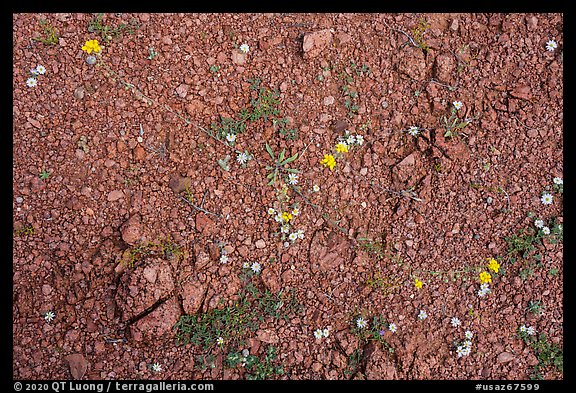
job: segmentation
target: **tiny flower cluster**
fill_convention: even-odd
[[[240,45],[239,50],[240,48],[240,51],[244,53],[248,53],[249,49],[249,44],[248,46],[245,42],[244,44]]]
[[[415,137],[419,136],[420,130],[418,127],[414,126],[410,126],[406,132],[412,136]]]
[[[30,70],[31,77],[27,79],[26,83],[28,87],[33,87],[37,86],[37,79],[39,75],[42,75],[46,73],[46,68],[42,65],[38,64],[36,68]]]
[[[363,145],[364,141],[364,136],[359,134],[355,135],[351,134],[349,130],[346,130],[344,136],[339,137],[338,140],[339,144],[343,144],[346,148],[346,153],[348,150],[348,148],[354,145],[360,146]]]
[[[252,156],[247,152],[241,152],[237,153],[236,161],[243,167],[246,167],[247,162],[251,160],[252,158]]]
[[[469,330],[465,330],[467,331],[463,334],[466,339],[464,341],[460,343],[456,343],[456,353],[460,359],[463,356],[468,356],[472,350],[472,337],[474,337],[474,333],[473,333]]]
[[[260,263],[256,262],[253,262],[251,265],[250,262],[244,262],[243,265],[243,269],[251,271],[254,274],[259,274],[261,270],[261,266]]]
[[[420,310],[419,314],[418,315],[418,319],[423,320],[427,318],[428,316],[426,311],[424,310]]]
[[[351,134],[349,130],[346,130],[344,135],[337,138],[337,142],[334,148],[335,152],[334,154],[326,154],[320,162],[320,164],[332,170],[333,170],[336,165],[336,157],[340,157],[344,155],[344,153],[348,153],[350,149],[354,146],[359,146],[363,145],[364,141],[364,135],[355,135]]]
[[[480,285],[480,290],[479,288],[478,295],[479,297],[483,297],[490,293],[491,291],[491,290],[488,283],[484,283]]]
[[[368,327],[368,323],[366,319],[360,316],[356,320],[356,324],[357,328],[362,329],[364,329]]]
[[[563,179],[559,177],[554,177],[553,180],[553,187],[555,191],[559,193],[563,193]]]
[[[327,328],[323,329],[316,329],[314,332],[314,336],[316,339],[320,339],[325,338],[329,336],[329,329]]]
[[[452,319],[451,317],[451,324],[453,327],[457,327],[461,325],[461,321],[457,317],[453,317]]]
[[[88,40],[82,48],[82,50],[89,54],[93,53],[92,52],[96,53],[100,53],[101,52],[101,48],[97,40]]]
[[[299,239],[304,239],[304,232],[302,229],[291,232],[290,222],[294,217],[299,215],[300,211],[298,207],[294,206],[291,211],[281,212],[283,213],[278,212],[273,208],[268,209],[268,215],[274,215],[274,220],[280,224],[280,232],[282,235],[282,241],[286,240],[286,236],[288,235],[288,239],[293,243]]]
[[[536,333],[536,331],[534,327],[523,325],[522,324],[519,328],[519,332],[530,336],[534,336]]]
[[[421,282],[418,278],[415,278],[414,283],[414,284],[417,289],[421,289],[423,286],[422,280]]]
[[[501,266],[500,265],[494,258],[488,258],[488,265],[487,265],[489,270],[495,272],[493,273],[498,273]]]
[[[535,227],[539,229],[540,235],[550,235],[551,233],[550,227],[545,225],[545,224],[544,220],[540,219],[536,219],[534,222]]]
[[[49,311],[44,314],[44,318],[46,321],[47,322],[51,322],[55,317],[55,313],[53,311]]]
[[[492,282],[492,275],[487,271],[483,271],[479,274],[480,288],[478,294],[479,297],[483,297],[490,293],[491,291],[489,286]],[[487,264],[488,270],[493,272],[498,273],[501,266],[496,259],[492,258],[488,258],[488,262]]]

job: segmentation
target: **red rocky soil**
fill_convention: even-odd
[[[243,286],[243,262],[260,262],[263,271],[251,278],[262,290],[293,292],[300,309],[290,309],[285,318],[265,317],[246,338],[246,348],[262,359],[267,345],[275,346],[283,372],[272,379],[527,379],[535,373],[539,355],[518,336],[519,325],[532,326],[560,349],[563,345],[563,243],[536,243],[541,262],[510,261],[505,237],[533,227],[534,218],[563,220],[563,199],[556,191],[552,205],[541,204],[541,192],[552,189],[552,178],[563,177],[563,16],[557,14],[104,14],[103,25],[139,24],[133,31],[105,40],[87,27],[97,14],[13,14],[13,378],[24,379],[246,379],[246,369],[226,366],[227,343],[213,350],[215,367],[198,368],[197,356],[205,352],[198,345],[177,345],[175,325],[183,315],[202,313],[234,303]],[[234,117],[258,94],[250,87],[256,77],[263,87],[280,92],[277,119],[287,118],[288,126],[299,131],[296,141],[281,135],[270,119],[249,121],[233,147],[256,157],[241,167],[232,148],[204,133],[223,116]],[[301,154],[290,166],[299,170],[299,193],[289,187],[290,202],[299,204],[301,213],[293,219],[293,229],[302,229],[305,237],[285,247],[268,207],[280,208],[274,186],[268,186],[266,143],[289,156]],[[353,332],[358,315],[371,322],[376,315],[397,326],[395,334],[385,328],[383,340],[362,340]],[[339,157],[333,172],[319,164],[345,131],[363,135],[365,142]],[[131,251],[169,238],[182,252],[178,256],[158,252],[126,264]],[[441,120],[461,100],[460,118],[474,118],[457,137],[447,138]],[[479,298],[479,272],[493,256],[503,269],[492,276],[491,293]],[[88,63],[81,47],[90,39],[99,39],[102,59],[117,76]],[[44,33],[39,21],[48,20],[60,37],[54,46],[31,39]],[[465,329],[474,333],[470,355],[458,357],[454,342],[463,340]],[[39,63],[47,69],[34,88],[25,85],[30,73]],[[564,379],[560,368],[549,365],[538,370],[544,379]],[[328,338],[315,339],[314,330],[329,328]],[[417,138],[403,131],[413,126],[422,128]],[[227,172],[217,162],[231,154]],[[531,312],[529,305],[541,301],[541,313]],[[559,43],[554,51],[545,50],[548,40]],[[220,263],[221,247],[227,251],[228,263]],[[49,310],[56,314],[52,322],[43,318]],[[426,310],[428,319],[418,320],[419,310]],[[187,191],[196,207],[182,200]],[[415,277],[424,282],[421,290],[414,286]],[[461,326],[451,326],[452,317],[460,318]],[[150,369],[153,362],[161,365],[160,373]],[[127,88],[120,80],[133,84],[138,90]],[[246,42],[248,54],[237,49]],[[353,354],[361,354],[355,367]],[[358,96],[347,95],[346,86]]]

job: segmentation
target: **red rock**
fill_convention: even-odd
[[[531,90],[529,86],[525,85],[519,85],[521,86],[516,86],[510,93],[513,97],[525,100],[530,100],[532,97]]]
[[[141,161],[145,158],[146,154],[146,152],[144,148],[141,146],[139,145],[134,148],[134,156],[135,160],[140,161]]]
[[[332,34],[329,29],[325,29],[316,32],[305,34],[302,47],[304,54],[304,58],[312,58],[317,56],[327,47],[328,47],[332,40]]]
[[[30,124],[37,128],[41,128],[41,123],[38,121],[32,118],[29,118],[27,119]]]
[[[231,58],[233,63],[237,65],[243,65],[246,61],[246,53],[243,52],[237,49],[235,49],[232,51]]]
[[[196,229],[201,232],[204,236],[207,236],[214,232],[215,227],[214,223],[205,213],[199,212],[196,216],[195,221]]]
[[[514,355],[510,354],[512,353],[505,352],[503,352],[498,355],[497,360],[500,363],[506,363],[511,361],[515,359]]]
[[[451,84],[453,80],[456,67],[456,62],[452,54],[448,53],[441,53],[436,57],[433,69],[433,74],[436,79],[440,82],[447,84]]]
[[[188,92],[189,86],[185,84],[180,84],[175,90],[176,93],[179,97],[184,98],[187,96]]]
[[[176,297],[172,297],[158,306],[154,311],[140,319],[130,326],[130,331],[134,338],[139,337],[143,339],[156,339],[166,334],[173,332],[173,326],[177,323],[181,316],[180,306]],[[138,337],[135,333],[139,333],[142,335]]]
[[[276,344],[279,342],[279,338],[277,333],[274,330],[270,329],[261,329],[256,332],[256,335],[259,340],[268,344]]]
[[[72,354],[65,357],[65,359],[68,363],[72,377],[76,380],[82,379],[82,378],[86,372],[88,364],[86,360],[82,354],[76,353],[77,354]]]
[[[336,45],[341,46],[342,46],[352,41],[352,37],[348,34],[343,32],[340,32],[336,33],[334,38]]]
[[[141,237],[143,232],[142,229],[141,218],[139,214],[135,214],[128,219],[120,228],[122,239],[127,243],[131,245],[136,244]]]
[[[118,200],[124,197],[124,194],[122,190],[114,190],[110,192],[107,197],[107,200],[111,202]]]
[[[188,177],[184,177],[176,174],[176,175],[171,176],[170,180],[169,181],[169,186],[174,192],[178,194],[186,190],[187,188],[190,189],[191,185],[191,179]]]
[[[207,286],[200,282],[189,277],[181,286],[182,304],[185,313],[189,315],[194,314],[198,311],[201,305],[205,294],[207,290]]]

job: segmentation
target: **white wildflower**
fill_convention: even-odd
[[[258,262],[254,262],[251,266],[251,270],[256,274],[258,274],[261,270],[261,266]]]
[[[546,49],[549,51],[553,51],[557,48],[557,44],[555,40],[549,40],[546,45]]]
[[[542,203],[547,205],[552,204],[553,200],[553,196],[549,193],[545,192],[546,193],[543,193],[540,199]]]

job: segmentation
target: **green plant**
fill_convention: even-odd
[[[440,120],[441,124],[445,130],[444,136],[445,138],[449,137],[458,136],[462,130],[472,122],[472,120],[476,120],[480,117],[478,115],[472,118],[466,119],[460,119],[457,115],[458,108],[452,107],[450,111],[450,115],[448,118],[445,114]]]
[[[362,348],[357,348],[348,356],[346,369],[343,372],[345,376],[351,376],[357,373],[361,363],[363,356],[363,352],[364,352]]]
[[[252,111],[250,115],[250,120],[256,121],[262,118],[267,121],[269,117],[278,115],[280,111],[277,106],[278,106],[280,102],[279,97],[279,93],[276,91],[272,91],[263,87],[259,87],[258,94],[257,98],[252,98],[251,101]]]
[[[540,236],[536,232],[529,228],[527,232],[522,229],[516,234],[512,234],[511,236],[506,236],[504,239],[508,246],[507,253],[510,258],[510,262],[515,262],[517,257],[526,258],[530,255],[531,252],[535,250],[535,244],[540,240]]]
[[[210,66],[209,71],[213,73],[217,73],[219,70],[219,66],[215,65],[211,65],[213,66]]]
[[[559,271],[559,269],[555,268],[550,268],[549,270],[549,274],[553,276],[557,276],[557,275]]]
[[[266,353],[262,361],[258,358],[254,356],[253,359],[247,360],[246,367],[250,372],[246,375],[246,379],[251,380],[268,380],[274,375],[279,375],[284,374],[283,367],[274,364],[277,357],[277,349],[273,346],[268,346],[266,349]]]
[[[289,168],[285,168],[284,166],[294,161],[298,158],[298,153],[295,153],[292,157],[285,158],[285,149],[282,150],[280,154],[276,157],[271,147],[266,142],[265,148],[268,153],[274,162],[274,166],[266,166],[266,170],[271,171],[266,177],[269,181],[268,185],[274,185],[281,171],[284,171],[290,173],[299,173],[298,169]]]
[[[383,291],[384,295],[387,295],[392,289],[401,287],[401,279],[391,280],[390,278],[382,276],[382,272],[378,271],[365,282],[367,286],[373,289],[377,288]]]
[[[561,372],[563,372],[563,350],[558,346],[549,342],[548,341],[546,334],[542,333],[537,336],[528,334],[527,332],[519,331],[518,334],[523,341],[534,351],[539,363],[533,369],[534,372],[533,379],[542,379],[540,373],[541,369],[550,366],[557,368]]]
[[[373,316],[372,321],[368,321],[359,315],[352,320],[352,327],[351,329],[352,333],[356,335],[361,342],[366,343],[369,341],[375,341],[383,344],[390,353],[394,353],[394,348],[390,346],[384,338],[385,331],[388,330],[389,323],[380,316]],[[359,321],[363,320],[365,323],[363,327]]]
[[[220,166],[223,170],[228,172],[230,169],[229,160],[230,162],[231,157],[230,155],[226,155],[223,159],[218,159],[217,161]]]
[[[288,318],[288,314],[299,311],[299,306],[293,291],[287,295],[282,291],[274,295],[269,290],[261,291],[249,281],[242,289],[239,294],[238,300],[231,304],[221,307],[225,302],[221,301],[219,307],[194,315],[183,315],[173,328],[176,330],[176,337],[179,344],[191,344],[195,346],[200,346],[205,350],[209,350],[215,346],[217,337],[221,337],[229,347],[234,347],[244,338],[257,330],[260,324],[266,317],[279,318]],[[249,280],[253,277],[248,275],[244,279]]]
[[[417,26],[412,31],[414,38],[414,40],[419,47],[426,52],[429,52],[430,47],[424,39],[424,35],[426,31],[430,28],[430,25],[426,19],[423,17],[418,20]]]
[[[157,56],[158,54],[152,46],[148,48],[149,52],[149,56],[146,58],[149,60],[151,60]]]
[[[126,30],[129,34],[134,34],[134,29],[138,29],[139,25],[134,17],[129,24],[122,23],[115,27],[110,26],[103,23],[103,13],[99,13],[89,22],[88,27],[88,32],[98,32],[104,41],[109,41],[114,38],[121,37]]]
[[[214,135],[218,139],[224,139],[228,135],[236,135],[244,133],[246,129],[246,121],[249,115],[245,110],[241,110],[236,118],[232,118],[221,116],[220,124],[212,123],[210,129],[211,135]]]
[[[289,140],[293,141],[299,138],[298,130],[294,128],[287,128],[286,125],[288,125],[289,121],[286,117],[281,119],[272,119],[272,122],[275,129],[278,129],[279,134],[283,137]]]
[[[183,256],[183,252],[182,247],[172,241],[169,235],[167,239],[156,242],[143,243],[135,246],[124,251],[121,261],[124,265],[130,268],[134,268],[137,263],[150,256],[155,256],[167,259],[179,258]]]
[[[357,238],[358,244],[361,248],[369,253],[374,255],[381,259],[385,256],[386,245],[383,234],[381,239],[375,240],[370,238],[362,237]]]
[[[527,307],[527,311],[535,315],[541,315],[542,311],[543,313],[543,308],[542,304],[540,300],[536,301],[530,301]]]
[[[32,235],[35,233],[34,228],[31,224],[27,224],[27,225],[20,228],[14,230],[14,234],[15,236]]]
[[[43,169],[39,176],[41,178],[39,179],[45,180],[49,178],[50,174],[50,172],[49,172],[44,169]]]
[[[59,36],[58,31],[54,28],[50,22],[44,19],[40,19],[38,22],[43,29],[43,36],[35,37],[31,38],[35,41],[39,41],[47,45],[56,45],[59,41]]]

